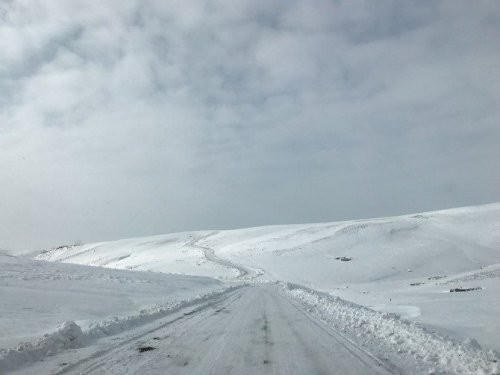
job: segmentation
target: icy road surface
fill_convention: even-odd
[[[230,293],[224,298],[201,306],[188,309],[123,336],[109,341],[92,352],[81,350],[59,356],[24,371],[42,371],[54,374],[265,374],[383,374],[389,373],[378,360],[346,340],[308,315],[275,288],[273,285],[244,287]],[[147,349],[141,353],[139,348]]]

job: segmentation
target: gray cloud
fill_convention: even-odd
[[[60,2],[16,0],[0,4],[0,247],[21,250],[45,248],[67,242],[100,240],[193,229],[226,228],[263,224],[334,220],[393,214],[500,200],[499,150],[500,46],[500,5],[487,1],[380,1],[283,0],[263,1],[129,1],[105,0],[93,7],[80,0]]]

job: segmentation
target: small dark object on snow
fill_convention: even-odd
[[[339,257],[334,258],[337,260],[344,261],[351,261],[352,259],[351,257],[341,256]]]
[[[422,215],[420,214],[416,214],[418,215],[413,215],[412,218],[421,219],[429,219],[429,216]]]
[[[415,283],[410,283],[410,286],[416,286],[426,284],[423,282],[413,282]]]
[[[439,275],[430,277],[426,278],[429,280],[436,280],[441,279],[447,277],[444,275]]]
[[[161,338],[157,336],[152,338],[154,339],[152,340],[161,340]]]
[[[463,288],[460,287],[456,288],[450,289],[450,292],[465,292],[478,290],[482,290],[482,287],[481,287]]]
[[[143,346],[145,347],[140,347],[139,346],[138,351],[141,353],[154,350],[157,348],[150,346]]]

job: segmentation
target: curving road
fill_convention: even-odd
[[[262,271],[248,268],[243,266],[229,261],[218,257],[215,253],[214,250],[208,247],[200,245],[199,242],[206,239],[211,236],[217,233],[216,231],[205,236],[196,239],[189,243],[190,246],[197,248],[203,251],[204,255],[207,260],[220,265],[227,268],[234,269],[238,272],[237,279],[249,279],[251,280],[262,275]]]

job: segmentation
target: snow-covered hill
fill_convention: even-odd
[[[297,283],[334,294],[381,311],[395,312],[462,339],[468,336],[476,337],[486,345],[500,350],[500,345],[490,332],[494,330],[500,331],[500,262],[500,203],[385,218],[316,224],[273,226],[223,231],[190,232],[57,248],[39,255],[36,259],[123,269],[143,270],[209,276],[225,279],[279,280]],[[449,292],[468,288],[476,288],[466,292]]]
[[[394,280],[450,274],[474,270],[500,261],[500,204],[486,205],[395,217],[317,224],[274,226],[222,231],[191,232],[89,244],[80,246],[64,246],[38,255],[36,259],[123,269],[144,270],[230,278],[238,276],[240,272],[227,266],[208,261],[205,253],[207,248],[213,250],[216,256],[265,273],[260,278],[292,281],[318,288],[330,288],[339,284]]]

